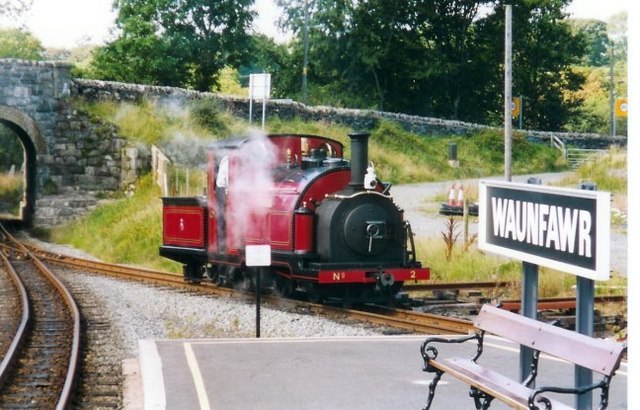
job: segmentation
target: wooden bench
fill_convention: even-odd
[[[625,345],[611,341],[597,339],[535,320],[485,304],[474,321],[477,332],[468,336],[457,338],[430,337],[425,340],[421,347],[421,351],[424,362],[423,371],[436,373],[429,386],[428,397],[424,409],[428,410],[432,403],[437,385],[444,372],[470,385],[470,395],[473,399],[477,409],[488,409],[493,399],[497,399],[516,409],[568,409],[572,407],[546,396],[546,393],[582,394],[600,388],[600,409],[605,409],[608,404],[609,386],[613,376],[626,350]],[[485,333],[491,333],[533,349],[533,361],[529,375],[523,382],[517,382],[477,363],[483,351],[483,342]],[[538,369],[538,361],[540,353],[548,354],[604,375],[601,380],[590,385],[577,388],[547,386],[538,388],[534,387]],[[469,341],[476,341],[476,354],[470,358],[448,358],[441,361],[438,357],[438,350],[434,345],[438,343],[463,343]],[[572,385],[572,380],[566,384]]]

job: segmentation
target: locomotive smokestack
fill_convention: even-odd
[[[351,179],[348,185],[353,191],[364,190],[364,178],[368,161],[368,141],[370,134],[368,133],[350,133],[349,136],[351,139]]]

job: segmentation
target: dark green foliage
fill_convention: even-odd
[[[19,169],[24,160],[24,149],[18,137],[15,132],[0,122],[0,172],[8,172],[12,165],[14,165]]]
[[[607,24],[599,20],[570,20],[573,31],[584,38],[586,45],[586,52],[582,59],[583,63],[590,66],[603,66],[609,64],[609,39],[607,33]]]
[[[217,83],[218,72],[226,65],[238,65],[246,59],[250,41],[249,30],[254,14],[250,9],[254,0],[223,0],[219,1],[191,0],[119,0],[115,5],[118,11],[117,25],[122,31],[120,37],[97,52],[90,73],[100,78],[137,83],[169,85],[208,91]]]
[[[312,103],[368,108],[499,125],[502,121],[504,41],[504,5],[502,1],[482,0],[395,1],[377,0],[358,2],[342,0],[278,0],[287,13],[282,23],[296,34],[293,53],[301,59],[304,42],[305,10],[309,16],[309,98]],[[564,93],[579,88],[584,80],[569,69],[584,53],[583,37],[572,34],[562,10],[570,0],[530,1],[514,4],[514,93],[525,95],[530,103],[525,122],[527,126],[543,129],[558,129],[565,123],[572,110],[580,101],[565,100]],[[299,95],[299,85],[293,82],[294,88],[288,90],[290,95]]]
[[[208,2],[203,0],[119,0],[116,4],[121,37],[96,52],[93,68],[86,75],[112,80],[212,90],[222,66],[237,68],[244,86],[250,73],[267,72],[272,74],[272,97],[302,100],[303,53],[308,46],[307,83],[307,104],[373,109],[466,121],[498,126],[503,125],[504,63],[504,34],[505,0],[371,0],[367,1],[337,0],[276,0],[285,13],[278,25],[294,34],[288,44],[278,44],[262,35],[251,36],[250,26],[255,13],[250,8],[254,0]],[[579,92],[585,81],[584,72],[574,69],[579,64],[606,65],[609,50],[607,31],[616,36],[616,59],[626,57],[626,15],[613,19],[608,25],[600,21],[571,22],[563,11],[571,0],[526,0],[513,3],[513,95],[524,97],[524,128],[544,130],[574,130],[578,127],[589,127],[594,117],[590,106],[585,106],[585,94]]]

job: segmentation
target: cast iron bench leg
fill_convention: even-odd
[[[423,410],[429,410],[433,399],[435,394],[435,390],[439,381],[442,376],[444,372],[442,371],[436,371],[434,377],[429,385],[429,393],[426,405],[423,408]]]
[[[494,397],[487,394],[474,387],[470,387],[469,395],[473,398],[477,410],[488,410]]]

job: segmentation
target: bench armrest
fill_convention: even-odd
[[[547,398],[542,396],[538,398],[542,393],[554,393],[578,395],[583,394],[598,388],[602,389],[601,398],[599,409],[603,409],[607,407],[608,403],[608,397],[609,385],[611,378],[607,376],[602,380],[593,384],[585,386],[581,386],[576,388],[570,388],[547,386],[541,387],[534,390],[531,393],[528,400],[529,408],[536,409],[535,403],[545,403],[548,409],[550,406]]]
[[[436,347],[430,344],[440,343],[449,344],[460,344],[468,341],[475,340],[477,341],[476,354],[470,359],[475,362],[479,358],[482,353],[484,332],[481,331],[467,336],[456,338],[430,337],[423,342],[421,346],[421,352],[424,362],[423,371],[430,372],[437,371],[429,364],[430,360],[435,360],[438,355],[438,351]]]

